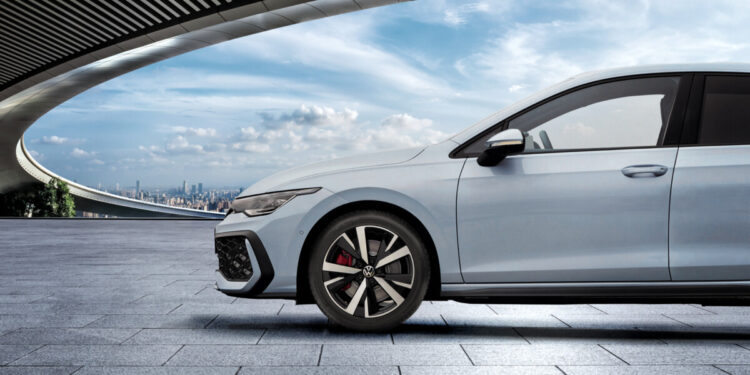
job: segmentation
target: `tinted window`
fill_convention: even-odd
[[[541,105],[511,120],[507,127],[520,129],[527,134],[527,152],[539,152],[590,149],[657,146],[669,120],[678,90],[680,77],[654,77],[619,81],[600,84],[578,90]],[[466,153],[480,153],[484,148],[484,142],[495,133],[487,135],[466,149]]]
[[[698,141],[699,144],[750,144],[750,78],[734,76],[708,76],[705,82],[705,90]]]

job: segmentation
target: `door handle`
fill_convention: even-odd
[[[624,168],[621,170],[624,175],[628,177],[634,178],[643,177],[656,177],[664,175],[668,170],[667,166],[657,165],[633,165]]]

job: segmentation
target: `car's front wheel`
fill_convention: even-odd
[[[333,222],[323,231],[312,251],[308,272],[308,279],[313,296],[317,304],[333,323],[350,329],[362,331],[379,331],[392,329],[408,318],[416,311],[425,295],[429,284],[430,270],[428,254],[417,232],[405,221],[393,214],[376,211],[359,211],[344,215]]]

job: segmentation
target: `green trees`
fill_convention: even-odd
[[[37,183],[22,191],[0,194],[0,216],[11,216],[22,217],[26,216],[41,217],[71,217],[75,216],[75,207],[73,198],[70,194],[68,184],[57,179],[53,178],[46,184]]]

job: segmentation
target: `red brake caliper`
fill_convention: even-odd
[[[340,253],[337,258],[335,262],[336,264],[348,266],[352,266],[353,264],[353,258],[350,254],[346,253]],[[341,289],[345,291],[350,288],[352,283],[348,283]]]

